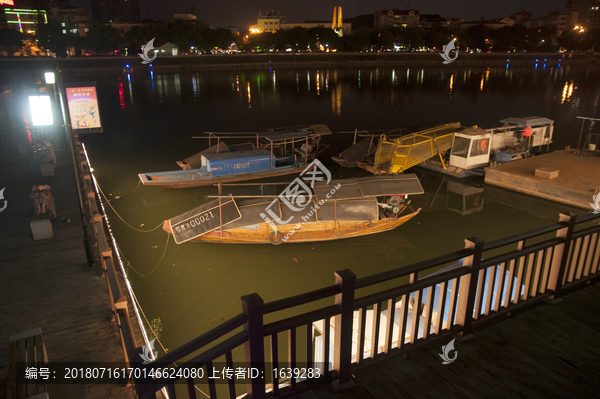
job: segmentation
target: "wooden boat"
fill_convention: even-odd
[[[209,148],[177,163],[183,169],[178,171],[147,173],[138,174],[142,184],[167,188],[185,188],[245,181],[299,173],[328,148],[328,145],[321,144],[321,137],[332,133],[326,125],[315,125],[273,129],[258,133],[223,133],[207,132],[203,137],[194,137],[209,140]],[[227,145],[222,140],[252,140],[248,142]],[[211,146],[213,140],[218,143]]]
[[[417,215],[421,209],[414,210],[407,199],[408,195],[423,194],[423,189],[415,174],[406,174],[399,176],[377,176],[337,180],[326,182],[317,181],[314,185],[314,193],[304,193],[309,195],[300,208],[297,203],[292,205],[283,194],[277,195],[219,196],[214,200],[183,214],[165,221],[162,229],[173,235],[177,244],[189,241],[224,243],[272,244],[325,241],[368,235],[395,229]],[[258,183],[246,185],[259,187],[263,185]]]

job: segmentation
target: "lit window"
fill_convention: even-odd
[[[61,25],[63,26],[61,27],[65,27],[65,23],[63,21]]]
[[[62,32],[64,34],[66,34],[66,30],[63,29]]]
[[[76,29],[72,29],[72,33],[76,33],[79,31]]]

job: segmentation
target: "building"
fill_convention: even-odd
[[[522,10],[521,12],[510,15],[510,19],[514,20],[516,24],[522,25],[526,25],[532,18],[532,13]]]
[[[10,29],[18,30],[24,33],[33,33],[37,30],[39,17],[41,16],[44,24],[48,23],[47,10],[37,9],[8,8],[0,9],[3,14],[3,21],[2,25],[6,24],[5,26]]]
[[[63,6],[55,5],[48,6],[48,19],[52,22],[60,26],[63,34],[72,33],[76,33],[80,36],[85,36],[88,30],[88,26],[90,22],[90,17],[88,12],[84,8],[80,7]]]
[[[577,22],[577,12],[561,13],[558,11],[551,11],[545,16],[538,18],[532,18],[532,14],[524,10],[516,14],[511,15],[510,19],[514,20],[516,25],[521,25],[527,28],[540,28],[538,27],[556,28],[558,32],[563,32],[571,25]]]
[[[280,30],[291,29],[297,27],[308,29],[317,27],[324,28],[329,28],[334,30],[341,35],[350,35],[352,24],[342,21],[341,14],[341,7],[339,7],[339,11],[335,14],[337,27],[333,26],[332,21],[306,21],[303,23],[286,23],[285,15],[278,14],[272,11],[265,15],[259,14],[257,20],[257,24],[250,26],[250,32],[254,34],[266,32],[274,33]],[[337,17],[339,14],[339,20]]]
[[[446,18],[444,18],[437,14],[424,14],[420,16],[420,27],[425,29],[440,28],[447,27],[448,21]]]
[[[253,33],[271,32],[273,33],[278,31],[281,27],[280,25],[285,22],[285,16],[272,11],[263,16],[260,11],[257,20],[257,24],[255,28],[251,27],[252,34]]]
[[[578,25],[586,29],[600,28],[600,1],[596,0],[568,0],[567,5],[568,13],[578,12],[576,22],[572,14],[569,20],[569,26]]]
[[[121,23],[141,23],[140,13],[139,0],[91,0],[92,10],[92,14],[102,23],[110,23],[114,22]]]
[[[381,29],[389,27],[402,28],[418,28],[420,25],[420,15],[418,11],[413,9],[405,10],[392,9],[390,10],[383,10],[377,11],[374,15],[374,29]]]
[[[502,18],[486,21],[479,21],[465,22],[460,24],[459,28],[463,30],[470,27],[474,26],[483,25],[489,28],[494,29],[499,29],[505,27],[509,27],[515,25],[515,20],[508,18]]]
[[[178,48],[175,44],[168,42],[161,46],[156,48],[155,49],[156,54],[163,55],[177,56],[178,54]]]

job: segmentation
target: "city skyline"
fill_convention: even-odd
[[[470,21],[480,19],[493,19],[506,17],[523,10],[530,12],[536,17],[545,15],[551,11],[566,12],[566,0],[540,0],[510,1],[486,0],[478,2],[474,5],[471,0],[455,0],[451,2],[440,0],[429,0],[425,2],[383,0],[367,2],[360,0],[350,2],[337,0],[313,1],[309,0],[304,2],[263,0],[255,2],[241,2],[237,0],[223,0],[217,3],[206,3],[195,0],[186,1],[178,0],[167,2],[160,0],[140,0],[141,19],[156,18],[163,20],[172,18],[173,14],[187,12],[190,6],[194,8],[198,20],[212,27],[234,26],[240,29],[246,29],[255,22],[259,12],[263,13],[274,11],[286,15],[288,22],[302,22],[306,20],[331,20],[333,16],[333,8],[341,5],[344,19],[363,14],[372,14],[379,10],[396,8],[401,9],[413,8],[424,14],[438,14],[445,18],[460,18]],[[90,0],[71,0],[71,5],[83,7],[91,11]]]

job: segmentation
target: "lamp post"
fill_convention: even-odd
[[[90,268],[95,262],[95,257],[92,245],[88,236],[87,225],[83,201],[81,197],[81,189],[75,156],[73,148],[72,136],[72,132],[69,113],[64,96],[64,86],[61,73],[57,69],[58,77],[57,83],[58,87],[54,94],[58,93],[61,107],[61,111],[65,133],[69,147],[69,151],[71,155],[74,171],[74,175],[77,187],[77,191],[79,202],[80,213],[84,238],[83,238],[87,261]],[[54,73],[50,72],[46,73],[48,83],[48,75],[52,73],[52,80],[54,77]]]

